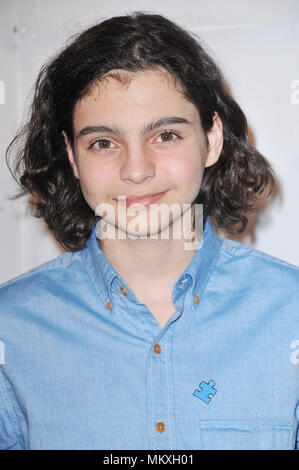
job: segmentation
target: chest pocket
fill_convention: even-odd
[[[210,419],[208,420],[200,420],[201,438],[202,449],[207,450],[291,450],[295,449],[296,435],[296,423],[292,424],[288,424],[276,422],[255,420],[217,420]]]

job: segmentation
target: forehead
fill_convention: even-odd
[[[121,69],[113,69],[103,76],[96,80],[87,93],[81,101],[87,101],[91,98],[104,97],[110,92],[117,91],[125,93],[129,91],[133,87],[143,87],[149,89],[155,87],[168,88],[174,92],[180,93],[183,95],[182,89],[178,82],[171,74],[161,67],[156,68],[141,70],[134,72]]]
[[[140,118],[156,114],[160,117],[164,112],[168,114],[172,112],[185,113],[194,115],[196,112],[196,108],[185,96],[179,83],[164,69],[148,69],[143,71],[133,72],[121,70],[113,70],[95,82],[87,94],[76,104],[74,112],[74,126],[79,121],[101,117],[107,119],[116,117],[121,120],[123,116],[127,119],[134,120],[134,116]]]

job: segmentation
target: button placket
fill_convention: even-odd
[[[152,350],[152,365],[151,369],[152,375],[151,380],[152,388],[151,392],[152,400],[152,409],[153,413],[152,420],[152,431],[154,443],[154,448],[158,448],[162,449],[163,447],[168,446],[169,436],[166,430],[168,426],[168,394],[167,371],[167,352],[164,340],[166,340],[165,335],[159,339],[159,342],[155,343]],[[162,340],[163,342],[163,352],[161,345]]]
[[[149,445],[156,449],[172,448],[176,445],[175,440],[175,434],[173,410],[173,391],[171,385],[172,366],[171,355],[171,343],[173,336],[173,327],[170,325],[163,334],[158,336],[156,342],[152,344],[152,349],[150,355],[148,383],[149,387],[149,413],[148,418],[149,434],[150,440]]]

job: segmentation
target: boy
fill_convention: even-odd
[[[217,237],[212,222],[232,233],[241,232],[246,226],[245,212],[255,208],[262,194],[273,185],[273,174],[268,162],[248,141],[245,116],[228,92],[218,68],[191,35],[162,16],[137,13],[107,20],[84,31],[42,69],[36,82],[30,120],[11,144],[23,139],[13,171],[18,177],[24,193],[32,194],[36,205],[36,215],[43,218],[57,239],[69,252],[2,285],[0,291],[0,337],[5,347],[5,358],[0,377],[0,447],[4,449],[295,449],[298,444],[299,397],[296,346],[298,338],[298,268],[238,243]],[[196,207],[203,207],[203,233],[194,232],[194,244],[186,250],[185,213],[191,216],[193,229],[199,217]],[[155,219],[151,210],[154,206],[169,209],[174,206],[180,210],[167,212],[170,217]],[[131,209],[138,209],[138,227],[134,226],[135,214]],[[118,236],[106,236],[111,228],[116,229]]]

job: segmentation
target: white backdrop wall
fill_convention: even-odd
[[[147,0],[111,0],[107,2],[99,0],[19,0],[0,0],[0,154],[0,188],[1,252],[0,283],[5,281],[57,256],[63,252],[45,228],[41,220],[33,218],[27,206],[25,197],[14,202],[7,198],[18,189],[5,164],[5,150],[20,124],[24,121],[30,102],[32,87],[41,66],[45,60],[63,46],[69,36],[96,22],[111,16],[123,14],[138,10],[163,14],[197,34],[223,70],[235,97],[247,115],[251,137],[257,147],[271,162],[277,175],[278,189],[276,196],[258,218],[254,227],[250,226],[243,236],[235,239],[293,264],[299,265],[298,235],[299,115],[299,0],[214,0],[210,2],[203,0],[151,0],[149,9]]]

